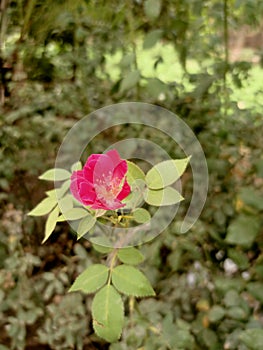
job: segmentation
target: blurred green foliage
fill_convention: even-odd
[[[214,1],[192,0],[185,1],[151,0],[125,1],[79,0],[75,1],[7,0],[1,2],[0,62],[1,66],[0,165],[1,208],[0,239],[0,308],[1,322],[0,349],[83,349],[140,350],[155,349],[214,350],[218,349],[257,350],[262,346],[263,313],[262,304],[263,277],[262,228],[263,197],[262,118],[262,48],[236,61],[231,60],[231,47],[227,46],[233,32],[246,25],[253,29],[262,25],[262,0],[212,0]],[[44,195],[45,187],[37,180],[37,176],[53,165],[57,150],[68,129],[86,114],[103,106],[122,101],[141,101],[160,105],[179,115],[195,132],[205,151],[210,175],[210,186],[206,206],[199,220],[186,235],[179,235],[177,228],[187,206],[181,207],[175,222],[159,237],[141,248],[148,258],[142,267],[157,292],[157,298],[140,301],[129,308],[126,301],[127,322],[121,342],[111,345],[104,343],[93,335],[90,319],[91,300],[79,294],[69,295],[67,291],[74,278],[92,263],[101,263],[101,255],[92,250],[87,242],[76,243],[64,223],[58,226],[50,243],[40,246],[44,229],[43,223],[24,216]],[[128,136],[150,138],[167,150],[172,157],[177,156],[174,146],[155,131],[132,126],[104,134],[91,144],[89,152],[102,152],[109,142]],[[191,194],[191,181],[186,176],[184,198]],[[253,63],[255,57],[259,63]]]

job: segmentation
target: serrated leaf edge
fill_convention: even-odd
[[[127,266],[134,268],[132,269],[135,269],[144,276],[145,280],[149,283],[148,284],[152,291],[153,292],[148,294],[148,293],[141,295],[143,294],[138,294],[134,293],[132,294],[125,292],[121,291],[117,286],[116,287],[113,281],[113,277],[114,273],[116,276],[116,268],[118,268],[118,266],[112,270],[112,280],[113,286],[114,286],[116,290],[125,295],[130,296],[134,296],[138,298],[141,297],[155,296],[156,294],[151,285],[148,279],[141,271],[137,269],[134,266],[126,264],[124,265]],[[128,279],[130,283],[131,281],[127,276],[127,281]],[[118,265],[121,266],[125,266],[123,265]],[[133,284],[136,285],[136,283]]]
[[[85,293],[86,294],[91,294],[96,292],[100,289],[104,287],[107,281],[107,280],[109,273],[109,268],[106,266],[102,264],[96,264],[89,266],[87,269],[86,269],[77,277],[68,291],[68,293],[77,291],[81,291]],[[97,265],[104,266],[107,268],[105,270],[100,272],[100,273],[95,276],[98,277],[98,275],[103,274],[106,272],[108,273],[107,276],[105,283],[103,283],[102,285],[95,287],[97,288],[89,292],[86,291],[81,288],[73,289],[74,285],[77,281],[82,275],[83,274],[89,269],[89,267],[93,267]]]

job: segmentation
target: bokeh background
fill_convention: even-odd
[[[111,0],[2,0],[0,7],[0,64],[1,68],[0,155],[0,350],[66,350],[70,349],[151,350],[258,350],[263,348],[263,231],[262,227],[263,197],[263,4],[261,0]],[[157,297],[136,301],[133,313],[129,315],[127,299],[127,320],[120,343],[108,344],[93,335],[90,312],[91,298],[79,293],[67,294],[67,290],[76,276],[92,263],[101,261],[104,257],[93,250],[88,241],[76,241],[67,224],[60,223],[49,241],[42,246],[45,218],[31,218],[26,215],[45,195],[51,185],[38,180],[39,175],[53,166],[59,146],[67,132],[75,123],[86,115],[103,106],[126,101],[146,102],[162,106],[181,117],[193,130],[203,147],[208,163],[210,183],[206,205],[197,223],[185,234],[181,235],[178,226],[185,213],[183,207],[169,228],[152,242],[141,247],[147,259],[141,268],[151,281],[157,293]],[[156,131],[136,126],[132,128],[113,128],[97,138],[90,146],[90,152],[102,152],[112,143],[127,137],[146,138],[159,144],[174,158],[180,151]],[[187,199],[191,193],[191,173],[183,177],[184,195]]]

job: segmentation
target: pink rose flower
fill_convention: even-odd
[[[122,160],[116,150],[111,150],[104,154],[92,154],[88,159],[82,170],[73,172],[71,179],[70,190],[74,197],[80,202],[94,209],[114,210],[126,206],[120,201],[128,196],[131,190],[129,185],[126,179],[126,175],[128,168],[126,160]]]

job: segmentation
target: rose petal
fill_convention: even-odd
[[[96,162],[101,156],[101,154],[93,154],[89,156],[84,166],[85,167],[90,164],[90,163],[95,161],[96,164]]]
[[[105,153],[111,160],[113,164],[113,167],[116,168],[121,161],[122,163],[122,159],[121,159],[117,150],[113,149],[114,150],[111,150],[106,153]]]
[[[100,209],[109,210],[109,208],[104,204],[98,201],[97,201],[95,202],[91,205],[92,210],[93,209]]]
[[[94,168],[93,177],[93,183],[97,183],[101,181],[103,183],[110,183],[113,174],[114,168],[113,163],[110,158],[106,154],[102,154],[101,156],[96,163]]]
[[[119,188],[127,172],[127,162],[121,159],[117,151],[115,150],[111,150],[103,154],[94,154],[89,157],[82,170],[76,171],[72,174],[70,188],[73,195],[78,201],[95,209],[114,210],[126,206],[119,201],[123,199],[131,192],[130,187],[126,180],[124,182],[121,189]]]
[[[77,200],[81,202],[81,199],[79,193],[78,180],[76,177],[73,181],[71,180],[70,189],[70,190],[72,194]],[[74,176],[70,177],[72,178]]]
[[[130,194],[131,190],[130,186],[127,181],[126,178],[122,188],[117,197],[118,200],[123,200],[125,198]]]
[[[98,202],[93,204],[92,207],[94,209],[98,209],[111,210],[115,210],[125,206],[126,205],[117,200],[115,200],[109,204],[108,203]]]
[[[91,183],[90,184],[87,180],[86,182],[82,182],[80,185],[79,191],[79,195],[83,203],[84,201],[86,205],[91,204],[92,204],[96,199],[97,198],[95,193],[94,188]]]
[[[124,160],[120,162],[115,168],[113,174],[113,179],[117,178],[121,180],[123,179],[123,178],[126,174],[128,169],[127,162]]]

